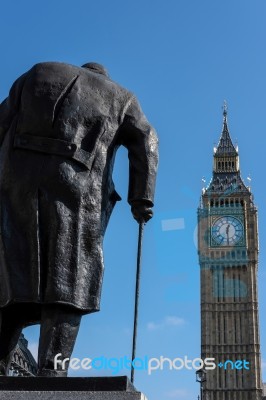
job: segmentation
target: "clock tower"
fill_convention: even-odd
[[[215,358],[216,369],[210,370],[205,370],[205,378],[202,384],[202,400],[262,400],[262,386],[259,331],[257,278],[258,266],[258,242],[257,209],[253,202],[252,194],[241,178],[240,171],[238,148],[233,145],[228,129],[227,114],[227,108],[225,104],[223,115],[223,128],[218,147],[214,148],[213,165],[213,174],[210,184],[202,193],[200,206],[198,210],[198,239],[201,291],[201,358]]]

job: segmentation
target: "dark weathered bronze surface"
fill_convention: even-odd
[[[38,63],[14,83],[7,98],[0,106],[0,228],[0,318],[2,322],[0,330],[0,373],[6,373],[10,356],[23,326],[41,322],[41,331],[39,351],[39,375],[51,375],[53,355],[62,352],[65,357],[71,355],[79,326],[81,315],[99,310],[103,273],[102,242],[109,219],[116,202],[121,199],[116,191],[112,178],[112,173],[116,151],[121,144],[128,149],[129,163],[129,182],[128,199],[134,218],[139,222],[147,222],[152,216],[152,211],[158,156],[156,133],[147,121],[134,95],[111,80],[107,75],[105,68],[95,63],[85,64],[83,68],[56,62]]]
[[[56,391],[128,391],[134,391],[135,389],[126,376],[118,376],[114,377],[95,377],[85,378],[80,377],[76,378],[72,377],[66,378],[59,378],[33,377],[0,377],[0,391],[6,390],[7,391],[47,391],[51,390]]]

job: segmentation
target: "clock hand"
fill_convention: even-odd
[[[229,244],[229,236],[230,224],[228,224],[226,228],[227,242],[228,246]]]

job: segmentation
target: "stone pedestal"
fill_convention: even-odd
[[[121,377],[108,377],[104,378],[100,377],[90,378],[53,378],[31,377],[0,377],[0,400],[50,400],[54,399],[59,400],[147,400],[143,394],[137,391],[129,381],[127,377],[123,376]]]

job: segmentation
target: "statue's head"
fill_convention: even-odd
[[[94,72],[104,75],[108,77],[109,75],[106,69],[103,65],[94,62],[90,62],[88,63],[84,63],[86,64],[82,65],[82,68],[86,68],[92,70]]]

